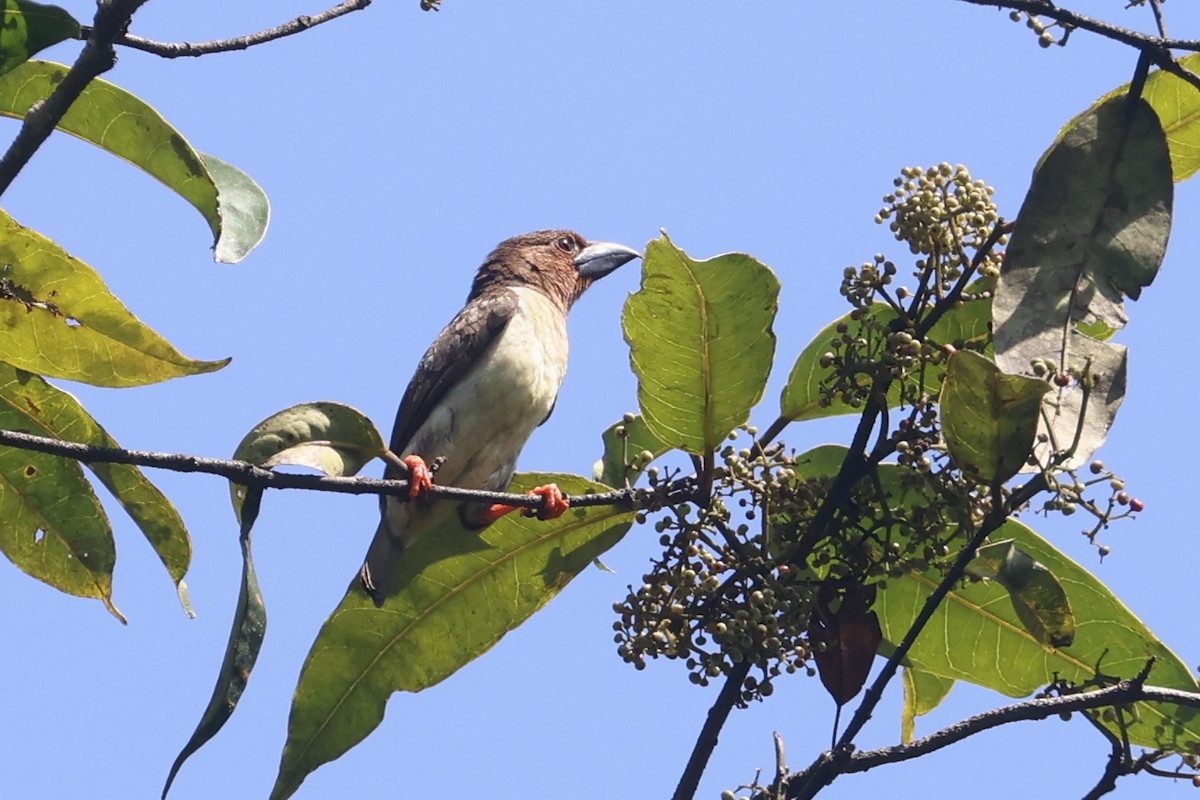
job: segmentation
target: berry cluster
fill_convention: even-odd
[[[884,205],[875,218],[878,224],[890,219],[889,228],[898,240],[907,244],[911,253],[916,256],[916,274],[920,279],[931,270],[936,271],[940,290],[947,290],[970,262],[970,255],[982,248],[1000,219],[993,198],[994,189],[983,181],[972,179],[966,166],[943,163],[933,167],[905,167],[893,182],[894,190],[883,198]],[[982,277],[998,275],[1001,256],[990,251],[978,268]]]
[[[685,660],[691,682],[704,686],[747,660],[760,671],[744,679],[742,702],[771,695],[773,679],[783,672],[812,671],[806,633],[815,592],[813,576],[791,567],[786,558],[792,541],[771,536],[771,522],[754,509],[788,496],[788,514],[809,516],[824,491],[821,480],[808,481],[796,475],[793,459],[777,446],[757,453],[728,446],[722,452],[723,466],[717,468],[712,499],[705,508],[691,503],[676,504],[655,522],[663,552],[637,587],[631,586],[625,600],[613,606],[620,619],[613,625],[619,656],[639,669],[644,668],[648,659],[659,657]],[[732,507],[740,508],[740,523],[734,525]],[[653,468],[648,473],[653,487],[660,479]]]
[[[1027,15],[1015,10],[1010,12],[1009,17],[1013,22],[1025,21],[1026,25],[1037,37],[1039,47],[1048,48],[1054,44],[1065,45],[1073,28],[1068,25],[1057,22],[1045,23],[1035,15]],[[1055,27],[1061,29],[1061,35],[1056,39],[1052,31]],[[1128,4],[1132,6],[1141,4],[1141,0],[1133,0]]]

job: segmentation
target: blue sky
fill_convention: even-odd
[[[1078,33],[1066,48],[1039,49],[1032,34],[998,11],[941,0],[816,4],[654,2],[446,2],[435,16],[409,0],[375,5],[311,32],[245,52],[171,61],[127,51],[107,78],[155,105],[194,145],[248,171],[269,193],[274,211],[266,242],[239,266],[211,264],[207,226],[184,202],[132,167],[66,136],[54,136],[4,197],[5,210],[97,268],[131,309],[193,358],[234,357],[222,372],[129,391],[70,387],[125,447],[224,457],[261,417],[297,402],[327,398],[359,407],[386,429],[418,357],[461,304],[477,263],[500,239],[536,228],[563,227],[641,248],[662,227],[695,258],[743,250],[773,267],[782,281],[777,367],[755,422],[769,423],[792,360],[823,325],[847,310],[837,293],[842,268],[881,252],[902,254],[872,217],[901,166],[961,162],[995,187],[1002,214],[1016,216],[1035,161],[1067,119],[1131,75],[1136,57],[1117,45]],[[297,796],[669,797],[715,692],[691,686],[679,665],[658,662],[637,673],[614,654],[611,605],[643,573],[658,536],[636,528],[604,559],[617,575],[588,570],[544,611],[451,679],[419,695],[395,695],[381,728],[348,755],[311,775]],[[189,584],[198,619],[186,620],[161,567],[130,522],[113,508],[118,550],[114,600],[131,620],[123,629],[97,603],[68,598],[0,563],[0,680],[8,687],[0,765],[6,796],[153,798],[208,700],[228,631],[241,565],[225,482],[212,477],[151,473],[184,514],[196,548]],[[1200,203],[1194,182],[1177,187],[1175,236],[1159,279],[1130,310],[1130,391],[1103,457],[1147,504],[1146,513],[1106,535],[1114,553],[1100,566],[1072,522],[1027,520],[1098,573],[1189,665],[1197,663],[1192,490],[1184,464],[1200,437],[1179,411],[1198,388],[1193,354],[1179,337],[1193,310],[1189,276],[1200,249],[1193,231]],[[270,619],[265,648],[241,705],[226,729],[182,768],[172,798],[265,797],[276,773],[294,681],[313,637],[360,563],[377,518],[372,498],[271,493],[256,528],[256,555]],[[909,796],[936,784],[968,788],[975,798],[1079,796],[1096,781],[1108,750],[1084,722],[1044,721],[997,730],[925,759],[843,778],[822,797]],[[572,312],[572,364],[555,413],[522,454],[522,469],[590,473],[603,429],[637,404],[619,324],[622,303],[639,281],[635,264],[598,283]],[[769,701],[733,715],[700,790],[707,799],[773,768],[772,730],[783,734],[791,766],[803,766],[828,743],[834,705],[814,679],[785,680]],[[265,0],[253,3],[147,3],[132,31],[158,40],[206,40],[259,30],[319,7]],[[1004,698],[960,685],[919,733],[1002,703]],[[847,438],[850,422],[838,420],[789,428],[783,438],[797,449]],[[869,748],[897,740],[899,691],[892,692],[859,742]],[[1185,790],[1158,779],[1126,779],[1115,797],[1165,797]],[[1174,2],[1165,7],[1175,35],[1200,33],[1200,10]],[[1150,14],[1107,3],[1116,22],[1145,29]],[[59,45],[44,57],[70,63],[78,45]],[[86,20],[92,3],[61,3]]]

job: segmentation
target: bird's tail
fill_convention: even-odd
[[[360,580],[365,590],[377,607],[381,607],[391,588],[397,562],[404,549],[404,544],[400,539],[393,537],[384,518],[380,522],[369,549],[364,563],[360,571]]]

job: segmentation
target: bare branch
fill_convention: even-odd
[[[74,64],[54,90],[44,101],[34,104],[26,114],[19,132],[0,161],[0,195],[4,192],[61,120],[69,108],[93,79],[112,68],[116,61],[113,42],[124,34],[132,16],[146,0],[101,0],[87,37],[86,44]]]
[[[190,455],[107,448],[49,438],[16,431],[0,429],[0,444],[72,459],[84,463],[121,463],[188,473],[203,473],[223,477],[235,483],[252,487],[282,489],[301,489],[339,493],[407,496],[409,481],[376,479],[365,477],[330,477],[318,475],[277,472],[243,461],[207,458]],[[429,497],[486,503],[502,503],[523,508],[538,509],[544,503],[544,497],[466,489],[435,484],[429,491]],[[570,496],[571,507],[609,505],[632,505],[639,493],[631,488],[607,492]]]
[[[165,58],[196,57],[208,54],[237,51],[299,33],[352,12],[364,9],[372,4],[372,0],[348,0],[316,15],[303,15],[270,29],[251,34],[227,39],[196,43],[188,42],[162,42],[127,34],[115,40],[116,44],[147,52]],[[86,28],[83,35],[89,35]]]
[[[1083,693],[1055,697],[1034,699],[999,708],[974,716],[910,743],[844,755],[840,759],[840,772],[857,773],[887,764],[897,763],[931,753],[986,730],[1014,722],[1044,719],[1051,716],[1136,702],[1162,702],[1200,709],[1200,693],[1159,687],[1141,685],[1136,681],[1123,681],[1113,686]],[[790,784],[802,783],[811,769],[790,777]]]

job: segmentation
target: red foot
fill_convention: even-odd
[[[409,500],[416,499],[430,490],[433,484],[430,470],[422,457],[410,454],[402,459],[409,469]]]
[[[561,516],[569,507],[569,500],[554,483],[534,488],[528,494],[532,496],[538,496],[544,498],[544,505],[539,509],[518,507],[506,504],[495,504],[489,507],[483,514],[484,521],[488,524],[513,511],[520,510],[523,515],[531,517],[535,516],[542,520],[550,520]]]
[[[569,501],[556,484],[549,484],[536,487],[528,494],[542,497],[545,501],[540,509],[523,509],[523,514],[530,517],[535,516],[541,520],[549,520],[559,518],[569,507]]]

